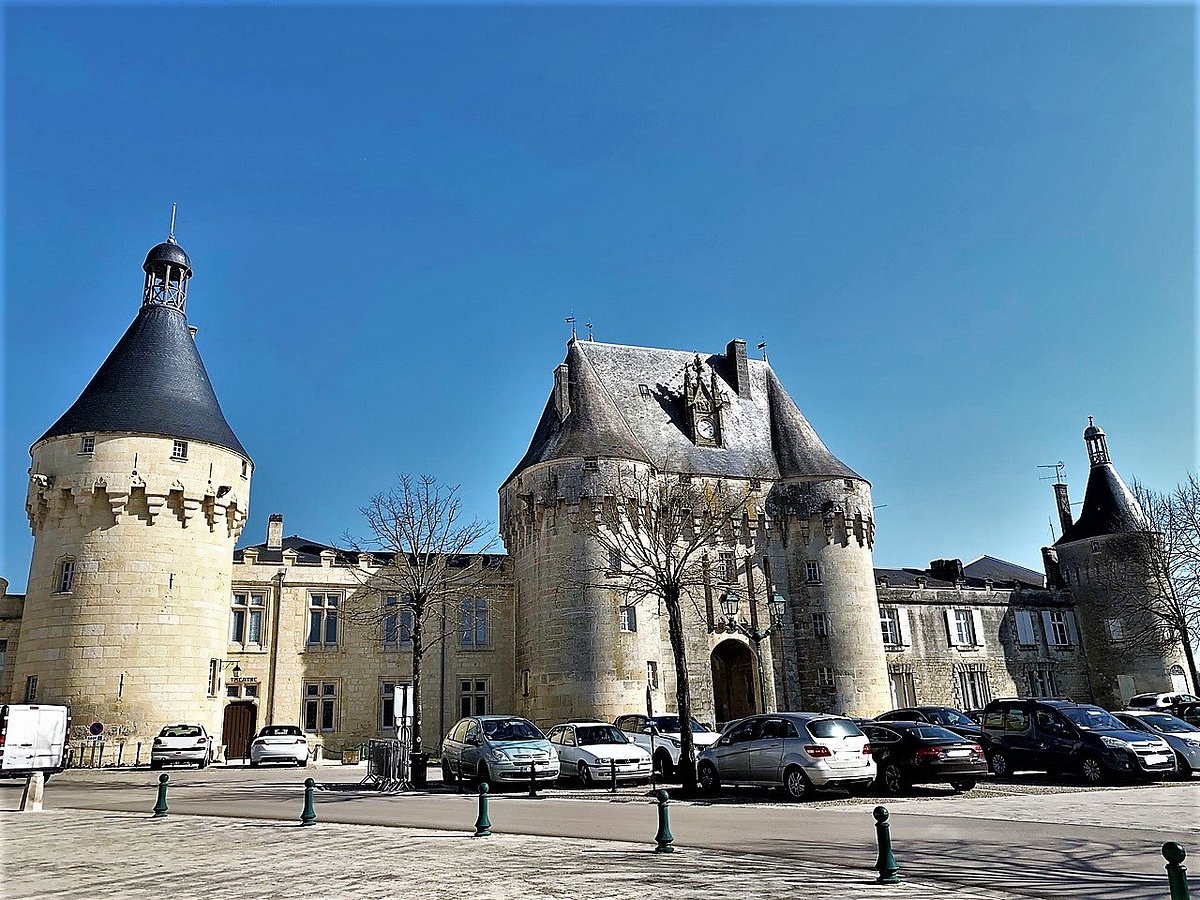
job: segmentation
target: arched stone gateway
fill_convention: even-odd
[[[719,642],[712,652],[711,659],[715,713],[718,722],[725,722],[754,714],[757,710],[755,699],[755,683],[753,654],[748,645],[740,641],[728,639]]]

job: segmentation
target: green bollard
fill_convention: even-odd
[[[899,868],[892,850],[890,827],[888,823],[889,813],[885,806],[878,806],[873,809],[873,814],[876,821],[876,830],[879,849],[878,859],[874,867],[879,873],[877,884],[899,884],[901,880],[898,874]]]
[[[610,770],[611,778],[610,793],[617,793],[617,776],[616,761],[615,758],[610,761]]]
[[[487,836],[491,836],[491,824],[488,812],[488,798],[489,788],[487,782],[479,784],[478,793],[479,798],[478,803],[478,816],[475,825],[475,831],[473,836],[478,837]]]
[[[530,774],[529,797],[533,798],[537,798],[536,765],[531,761],[530,768]]]
[[[157,801],[153,809],[153,817],[157,818],[166,817],[168,812],[167,795],[169,775],[164,773],[159,776],[159,784],[158,788]]]
[[[655,852],[662,853],[669,853],[675,851],[671,845],[674,839],[670,829],[668,808],[669,802],[669,795],[666,790],[662,790],[657,793],[658,815],[658,831],[655,838],[656,842]]]
[[[314,803],[315,780],[310,777],[305,780],[305,797],[304,808],[300,818],[301,826],[310,826],[314,825],[317,819]]]
[[[1162,854],[1167,861],[1166,867],[1171,900],[1190,900],[1191,895],[1187,880],[1186,867],[1182,864],[1186,856],[1186,852],[1183,846],[1176,842],[1163,843]]]

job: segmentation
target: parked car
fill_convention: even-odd
[[[1170,713],[1190,724],[1200,727],[1200,702],[1184,702],[1176,705],[1170,709]]]
[[[1166,712],[1150,709],[1121,711],[1113,713],[1116,717],[1132,729],[1151,733],[1164,740],[1175,753],[1178,774],[1184,778],[1190,778],[1194,771],[1200,770],[1200,729]]]
[[[1162,692],[1160,693],[1145,693],[1136,695],[1129,699],[1126,705],[1131,709],[1150,708],[1168,708],[1187,703],[1200,702],[1200,698],[1188,693],[1176,692]]]
[[[876,717],[876,721],[894,721],[923,722],[938,725],[974,741],[979,741],[981,729],[979,723],[953,707],[937,706],[920,706],[891,710]]]
[[[980,744],[946,728],[924,722],[889,721],[885,723],[867,724],[860,727],[869,740],[873,757],[878,769],[876,786],[888,794],[897,795],[905,793],[914,785],[949,783],[954,790],[961,792],[973,790],[980,778],[987,774],[987,763]]]
[[[586,786],[599,781],[609,783],[615,767],[617,781],[648,781],[651,776],[652,762],[650,753],[638,746],[622,731],[607,723],[595,720],[560,724],[551,729],[546,737],[558,752],[561,777],[576,777]]]
[[[67,706],[32,704],[6,704],[0,707],[0,777],[21,777],[40,771],[46,779],[64,768],[68,734],[70,723],[70,710]]]
[[[165,726],[153,740],[150,756],[150,767],[155,770],[167,763],[193,763],[202,769],[208,766],[212,759],[212,740],[202,724],[175,724]]]
[[[620,716],[615,720],[614,725],[629,736],[633,742],[651,754],[655,768],[665,780],[673,779],[681,758],[681,721],[678,715],[661,715],[652,717],[635,714]],[[705,727],[693,717],[691,724],[692,739],[697,752],[716,742],[721,734]]]
[[[981,743],[992,771],[999,776],[1008,776],[1021,769],[1041,770],[1053,775],[1066,771],[1077,772],[1088,784],[1099,784],[1112,775],[1161,776],[1175,772],[1175,756],[1165,741],[1144,732],[1134,730],[1100,707],[1066,700],[1038,699],[1005,699],[992,701],[985,708]]]
[[[443,780],[448,783],[458,777],[486,782],[494,786],[504,783],[529,782],[532,774],[536,781],[553,783],[560,775],[560,764],[556,749],[533,723],[521,717],[492,715],[468,717],[457,722],[443,740],[441,751]]]
[[[821,713],[778,713],[748,717],[729,729],[699,755],[697,773],[703,790],[714,793],[723,784],[755,785],[782,788],[794,799],[808,799],[815,791],[836,787],[855,788],[870,785],[877,774],[867,737],[849,718]]]
[[[304,766],[308,763],[309,751],[307,739],[298,725],[269,725],[262,728],[250,745],[250,767],[257,767],[263,762],[289,762],[299,766]]]

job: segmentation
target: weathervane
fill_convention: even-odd
[[[565,318],[565,322],[571,325],[571,337],[573,341],[576,337],[576,330],[575,326],[576,318],[573,314]]]
[[[757,349],[762,351],[762,358],[764,362],[768,361],[767,352],[766,353],[767,343],[764,336],[761,342],[757,344]]]

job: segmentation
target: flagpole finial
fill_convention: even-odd
[[[173,201],[172,206],[169,233],[168,238],[168,242],[175,243],[175,237],[174,232],[176,216],[176,203]]]

